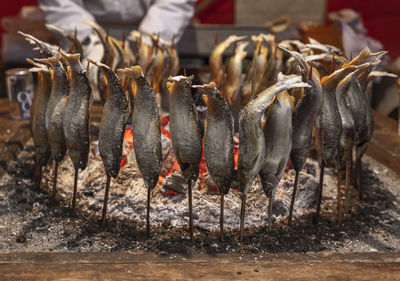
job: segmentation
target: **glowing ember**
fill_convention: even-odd
[[[158,183],[162,184],[169,175],[178,171],[181,171],[172,148],[171,141],[171,136],[169,130],[169,115],[165,115],[161,120],[161,132],[162,136],[163,156],[164,165],[160,175]],[[206,180],[206,178],[210,178],[206,164],[203,150],[201,161],[199,167],[199,176],[200,180],[199,189],[207,189],[208,192],[214,193],[218,193],[217,189],[212,180]],[[129,153],[133,150],[133,133],[132,126],[130,123],[126,128],[124,136],[123,151],[123,155],[121,163],[121,168],[127,164],[127,157]],[[234,151],[235,167],[237,166],[238,156],[238,152],[239,138],[235,136],[234,139]],[[164,196],[175,196],[180,194],[173,191],[168,190],[164,192]]]

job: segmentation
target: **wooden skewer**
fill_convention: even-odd
[[[246,194],[242,194],[241,215],[240,213],[240,242],[242,242],[243,241],[244,227],[245,212],[246,200]]]
[[[72,209],[72,217],[75,217],[76,211],[76,200],[77,190],[77,186],[78,178],[79,168],[76,168],[75,170],[74,185],[73,192]]]
[[[188,181],[188,194],[189,212],[189,233],[190,239],[192,242],[193,238],[193,220],[192,203],[192,181],[190,178]]]
[[[346,162],[346,170],[345,187],[345,213],[349,212],[348,211],[349,203],[349,198],[350,192],[349,194],[350,176],[350,171],[351,163],[350,159],[347,159]]]
[[[269,230],[272,230],[272,209],[274,200],[275,192],[273,192],[270,197],[269,199],[268,212],[268,226]]]
[[[359,194],[359,200],[362,200],[363,198],[363,194],[362,177],[362,166],[361,157],[357,157],[356,159],[357,175],[357,182]]]
[[[102,213],[101,226],[103,229],[105,228],[106,218],[108,202],[109,193],[111,178],[111,176],[107,174],[106,190],[105,191],[103,207]]]
[[[292,222],[292,217],[294,206],[296,195],[298,183],[299,175],[299,171],[296,171],[295,180],[293,190],[291,201],[289,212],[288,223],[289,226],[291,226]]]
[[[148,238],[150,235],[150,203],[151,195],[151,191],[149,188],[147,191],[147,206],[146,223],[146,231]]]
[[[222,190],[220,193],[220,239],[222,243],[224,240],[224,194]]]
[[[319,220],[320,213],[320,209],[322,198],[323,187],[324,171],[325,165],[325,161],[322,160],[321,162],[320,169],[320,180],[318,188],[318,199],[315,216],[314,217],[314,224],[317,224]]]
[[[35,167],[34,177],[34,181],[35,187],[37,191],[40,191],[41,180],[42,176],[42,165],[40,164],[36,164]]]
[[[341,222],[341,170],[339,166],[337,173],[337,191],[338,189],[337,196],[337,218],[339,225]]]
[[[53,182],[53,188],[52,197],[52,201],[51,201],[53,206],[55,206],[56,197],[57,189],[57,182],[58,172],[58,168],[59,162],[57,161],[55,161],[54,173]]]

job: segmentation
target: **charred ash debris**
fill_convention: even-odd
[[[124,163],[124,140],[128,132],[133,135],[133,148],[137,165],[147,190],[146,229],[150,235],[150,208],[152,192],[160,181],[160,175],[167,164],[165,154],[174,154],[181,175],[171,174],[164,180],[164,187],[169,185],[170,193],[187,191],[189,224],[189,237],[193,239],[193,209],[192,190],[205,168],[220,197],[220,240],[224,239],[224,200],[230,189],[235,188],[241,191],[240,242],[244,235],[247,196],[255,181],[259,181],[269,202],[267,209],[269,228],[272,224],[272,208],[278,185],[289,166],[295,171],[288,222],[291,226],[298,185],[303,183],[300,173],[305,167],[309,151],[312,145],[319,161],[320,181],[315,191],[316,201],[314,223],[318,222],[322,197],[325,167],[333,166],[337,171],[336,221],[341,222],[343,214],[348,212],[351,184],[358,192],[361,201],[363,194],[361,160],[372,136],[374,121],[366,92],[369,82],[376,76],[395,76],[389,73],[373,71],[386,52],[372,53],[367,47],[355,58],[348,60],[338,48],[310,39],[310,43],[288,40],[277,44],[273,35],[261,34],[250,38],[255,46],[250,65],[243,70],[243,61],[247,54],[248,38],[232,35],[215,47],[210,56],[210,82],[203,85],[192,85],[194,76],[178,75],[179,61],[174,45],[167,45],[158,35],[133,32],[123,42],[115,39],[94,23],[88,22],[98,35],[104,48],[104,54],[100,62],[88,60],[86,70],[82,65],[82,47],[75,35],[61,30],[54,30],[72,43],[69,51],[43,42],[28,34],[20,33],[44,55],[43,59],[26,60],[34,66],[29,70],[38,74],[38,85],[34,96],[31,113],[31,127],[35,150],[35,163],[34,184],[39,191],[42,178],[42,171],[53,159],[56,163],[53,171],[52,202],[56,202],[59,163],[68,155],[74,166],[72,216],[75,216],[79,173],[87,168],[90,149],[89,117],[93,98],[87,72],[97,67],[97,88],[104,106],[98,137],[98,149],[106,175],[101,224],[105,228],[110,190]],[[206,116],[196,108],[192,88],[201,93],[207,108]],[[233,44],[233,53],[226,67],[223,66],[222,57],[227,48]],[[157,94],[161,97],[163,109],[168,108],[169,114],[162,118],[156,98]],[[162,144],[167,134],[173,148],[166,152]],[[354,173],[351,172],[353,151],[356,156]],[[151,38],[152,46],[145,44],[144,36]],[[136,45],[136,52],[131,51],[128,40]],[[168,123],[169,130],[165,134],[164,123]],[[127,123],[132,123],[131,129],[126,131]],[[124,171],[124,177],[130,176]]]

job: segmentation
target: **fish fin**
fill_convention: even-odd
[[[167,88],[170,94],[171,94],[173,89],[175,85],[175,82],[167,82]]]
[[[385,77],[383,76],[389,77],[396,78],[399,76],[397,75],[396,74],[382,71],[372,71],[369,75],[369,76],[374,77]]]
[[[178,82],[183,81],[189,81],[193,80],[194,76],[193,74],[189,76],[186,76],[182,75],[171,77],[171,76],[167,79],[170,81]]]
[[[215,82],[209,82],[211,83],[200,85],[194,85],[190,86],[193,88],[206,89],[212,89],[216,88],[216,86]]]
[[[31,72],[48,72],[49,74],[49,70],[43,69],[45,68],[37,67],[32,67],[31,69],[30,67],[28,71]]]
[[[295,107],[295,98],[294,97],[289,95],[288,100],[289,98],[289,102],[290,104],[292,109],[296,108]]]
[[[202,95],[203,101],[204,101],[207,106],[208,104],[208,96],[205,94]]]
[[[68,64],[78,61],[80,61],[80,56],[82,56],[78,53],[71,54],[67,53],[62,50],[59,51],[61,52],[59,52],[63,58],[67,61]]]
[[[60,53],[57,53],[55,56],[47,58],[35,59],[38,63],[39,62],[46,63],[51,65],[59,63],[61,59],[61,57]]]
[[[32,65],[43,70],[49,70],[47,66],[47,65],[36,62],[34,60],[27,58],[26,57],[26,61]]]
[[[135,65],[131,67],[133,73],[137,75],[143,76],[143,71],[140,65]]]

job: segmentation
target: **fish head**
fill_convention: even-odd
[[[151,176],[143,176],[144,182],[145,185],[147,189],[152,189],[157,185],[158,181],[158,175],[157,177]]]
[[[249,174],[251,173],[241,173],[239,169],[239,185],[240,191],[246,194],[248,193],[251,187],[255,177],[251,175]]]

